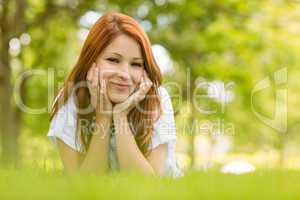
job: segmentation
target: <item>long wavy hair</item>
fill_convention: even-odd
[[[153,131],[153,124],[157,118],[161,115],[162,111],[160,99],[159,100],[158,88],[162,83],[162,76],[159,67],[155,61],[151,48],[150,40],[145,32],[134,18],[124,14],[116,12],[108,12],[97,20],[91,29],[82,47],[78,60],[65,80],[63,86],[55,97],[50,114],[50,121],[53,118],[61,106],[65,104],[70,96],[72,89],[76,88],[75,93],[75,102],[77,109],[84,109],[90,106],[90,94],[86,84],[87,73],[92,65],[92,64],[106,47],[118,36],[124,33],[137,41],[141,48],[145,69],[153,85],[147,94],[146,98],[139,103],[138,108],[136,107],[129,112],[128,116],[128,120],[131,130],[134,134],[136,142],[139,148],[144,155],[148,155]],[[91,129],[84,129],[78,122],[81,120],[77,120],[76,131],[76,144],[80,143],[80,146],[83,147],[83,151],[86,152],[89,146],[91,138]],[[92,107],[91,112],[82,113],[77,111],[77,119],[82,119],[87,120],[89,124],[92,124],[95,117],[95,111]],[[149,111],[158,111],[154,117],[153,112],[148,112]],[[85,83],[80,87],[76,86],[81,83]],[[152,98],[147,98],[148,94]],[[112,132],[113,126],[110,129]]]

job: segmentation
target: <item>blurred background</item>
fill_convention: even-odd
[[[150,38],[154,55],[163,73],[164,85],[170,94],[173,104],[177,130],[177,156],[181,167],[185,170],[204,170],[215,168],[225,172],[230,171],[236,173],[251,171],[261,168],[266,169],[277,168],[300,169],[300,100],[300,55],[300,2],[291,0],[156,0],[152,1],[126,0],[113,1],[93,0],[0,0],[0,104],[1,164],[43,169],[48,171],[62,168],[58,152],[46,136],[49,126],[48,116],[53,98],[78,58],[81,47],[91,27],[101,15],[108,11],[119,11],[134,17],[142,26]]]

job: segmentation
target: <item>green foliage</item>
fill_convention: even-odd
[[[162,6],[156,1],[82,1],[74,11],[68,3],[73,1],[39,1],[29,0],[26,12],[26,22],[36,26],[29,26],[26,31],[30,34],[32,41],[29,46],[22,48],[22,54],[18,58],[21,62],[24,70],[31,69],[44,69],[47,75],[49,69],[53,69],[55,81],[51,86],[57,90],[61,85],[65,77],[76,62],[82,44],[77,37],[77,33],[80,28],[78,21],[79,17],[87,11],[92,10],[102,13],[111,10],[118,10],[133,16],[139,20],[146,20],[151,23],[152,28],[148,33],[152,42],[162,45],[167,48],[174,62],[175,74],[165,75],[165,83],[176,81],[183,88],[170,87],[175,112],[181,114],[189,103],[187,92],[198,78],[208,81],[220,80],[226,83],[233,82],[234,100],[226,105],[225,112],[221,112],[219,103],[211,99],[202,99],[196,100],[200,105],[212,109],[217,108],[218,112],[209,115],[199,112],[192,112],[193,118],[203,120],[215,120],[221,118],[227,122],[234,124],[235,130],[234,140],[236,147],[245,145],[254,151],[265,145],[281,149],[282,137],[273,129],[265,125],[256,118],[251,108],[251,93],[256,83],[268,76],[273,80],[273,72],[286,66],[288,70],[288,84],[284,87],[288,89],[288,139],[296,142],[300,140],[297,126],[300,115],[296,108],[299,107],[299,55],[299,4],[288,1],[268,1],[213,0],[205,0],[200,2],[196,0],[182,1],[178,0],[166,1]],[[45,77],[31,78],[26,84],[26,103],[32,107],[46,106],[49,100],[46,92],[48,88],[46,74]],[[23,113],[23,131],[36,135],[44,135],[48,127],[48,113],[37,115]],[[258,111],[272,118],[273,114],[276,88],[272,87],[269,91],[259,94],[255,98],[254,104]],[[148,12],[145,16],[139,17],[137,11],[142,6],[148,7]],[[39,17],[49,8],[51,8],[47,21]],[[61,5],[59,11],[52,9],[53,5]],[[169,19],[165,24],[160,24],[159,19]],[[180,127],[177,134],[186,134]],[[15,78],[21,71],[13,70]],[[183,92],[183,98],[177,95],[179,90]],[[191,71],[191,81],[186,77]],[[182,118],[177,118],[178,124],[182,123]],[[200,94],[205,94],[206,90],[201,90]]]

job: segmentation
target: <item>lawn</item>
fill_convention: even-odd
[[[176,179],[152,177],[147,177],[133,174],[129,175],[119,173],[103,176],[66,176],[57,171],[48,172],[37,170],[6,170],[2,169],[0,172],[0,199],[31,199],[95,199],[181,199],[210,199],[214,200],[219,199],[244,199],[260,199],[264,200],[268,199],[273,200],[278,199],[282,200],[293,199],[293,200],[300,199],[300,171],[285,171],[281,170],[259,171],[243,175],[235,175],[223,174],[216,171],[198,172],[188,172],[184,177]]]

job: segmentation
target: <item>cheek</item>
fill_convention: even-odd
[[[114,66],[111,65],[106,63],[105,64],[101,63],[103,64],[98,64],[98,66],[100,69],[101,77],[102,75],[104,79],[110,79],[108,78],[114,75],[114,70],[115,72]]]
[[[132,72],[131,75],[133,82],[136,86],[139,85],[140,81],[141,83],[142,74],[143,76],[143,71],[141,70],[136,70]]]
[[[103,70],[107,70],[111,68],[110,65],[105,62],[106,61],[100,60],[97,64],[98,67],[103,71]]]

